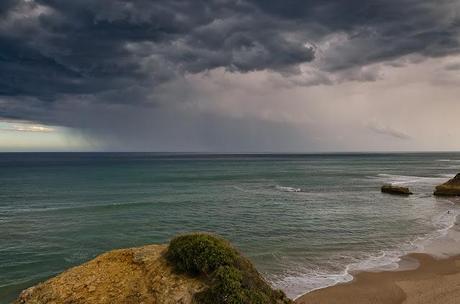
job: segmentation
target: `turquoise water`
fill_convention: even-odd
[[[29,154],[0,154],[0,303],[6,303],[17,296],[21,290],[110,249],[166,242],[177,233],[193,231],[209,231],[218,233],[231,240],[253,261],[266,278],[292,296],[323,286],[350,279],[349,271],[393,264],[404,253],[421,247],[424,240],[437,237],[452,225],[458,210],[449,200],[432,198],[431,193],[434,187],[460,171],[460,154],[358,154],[330,155],[205,155],[104,153],[90,154],[58,154],[33,153]],[[409,198],[381,194],[379,188],[386,181],[409,185],[417,193]]]

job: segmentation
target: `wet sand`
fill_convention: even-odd
[[[399,303],[410,304],[460,304],[460,255],[443,259],[437,259],[429,255],[417,253],[408,255],[405,259],[408,260],[415,259],[420,263],[416,269],[408,270],[373,272],[362,272],[354,275],[354,280],[348,283],[341,284],[313,291],[300,297],[296,300],[297,304],[385,304],[395,304]]]

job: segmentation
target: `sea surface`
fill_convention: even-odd
[[[454,200],[435,198],[431,195],[434,187],[460,172],[460,153],[278,155],[228,155],[112,153],[4,153],[0,155],[0,303],[7,303],[16,297],[20,291],[110,249],[165,242],[178,233],[197,231],[215,232],[229,239],[251,259],[268,280],[294,297],[311,290],[349,280],[354,270],[394,267],[402,255],[414,251],[422,251],[431,241],[445,237],[453,226],[460,209]],[[383,183],[407,184],[415,193],[412,197],[402,197],[379,193]]]

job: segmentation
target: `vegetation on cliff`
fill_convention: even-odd
[[[217,236],[203,233],[195,233],[193,234],[181,235],[171,240],[166,256],[178,272],[201,277],[208,282],[209,287],[202,291],[195,294],[193,299],[195,303],[206,304],[216,303],[231,304],[269,304],[294,303],[286,297],[282,291],[272,289],[270,285],[266,282],[253,266],[249,260],[244,257],[227,241]]]
[[[172,240],[169,247],[165,245],[149,245],[140,247],[114,250],[103,254],[92,260],[63,272],[55,277],[24,290],[14,303],[21,304],[55,303],[70,304],[109,304],[116,303],[137,304],[141,303],[184,304],[280,304],[294,303],[280,291],[273,290],[261,276],[250,262],[225,240],[213,235],[200,233],[178,236]]]

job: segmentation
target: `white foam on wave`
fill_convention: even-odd
[[[412,245],[406,244],[402,250],[396,250],[382,251],[376,254],[367,256],[367,258],[361,259],[354,259],[354,262],[344,265],[342,271],[334,272],[315,270],[308,270],[308,274],[291,275],[287,276],[280,280],[273,282],[275,286],[284,290],[287,295],[295,299],[309,292],[331,286],[352,281],[354,277],[352,274],[363,271],[380,271],[397,270],[402,257],[411,252]],[[349,259],[353,259],[353,257],[348,257]]]
[[[454,175],[456,174],[440,174],[439,176],[443,178],[446,178],[450,179],[456,176]]]
[[[299,188],[284,186],[277,185],[274,187],[278,190],[285,192],[301,192],[303,191]]]
[[[460,163],[460,160],[456,159],[439,159],[435,161],[442,162],[456,162]]]
[[[412,240],[397,244],[391,249],[375,252],[356,259],[352,256],[344,257],[344,260],[353,260],[347,264],[334,266],[335,271],[324,269],[319,270],[309,269],[299,269],[295,272],[287,274],[282,277],[275,278],[272,282],[275,286],[284,290],[289,297],[296,298],[308,292],[334,285],[351,281],[354,273],[364,271],[383,271],[405,269],[406,263],[403,257],[411,253],[420,252],[443,257],[460,253],[460,231],[455,231],[457,218],[460,213],[460,207],[445,200],[436,202],[439,211],[431,219],[433,229],[431,233],[416,237]],[[415,187],[422,186],[433,186],[444,182],[455,174],[441,174],[434,176],[424,176],[388,174],[381,174],[368,177],[395,184],[407,184]],[[417,267],[416,262],[407,262],[410,268]],[[447,160],[452,163],[458,160]]]
[[[445,176],[447,175],[431,177],[417,176],[402,175],[386,174],[378,174],[376,178],[392,184],[414,184],[418,183],[423,184],[434,184],[439,183],[445,181]],[[451,176],[453,175],[448,175]]]
[[[430,237],[418,240],[417,243],[420,248],[418,252],[426,253],[438,257],[442,258],[459,254],[460,252],[460,231],[457,230],[458,218],[460,214],[459,208],[453,203],[451,203],[454,208],[446,213],[437,216],[434,221],[438,229]]]
[[[282,280],[277,280],[270,282],[275,286],[282,289],[289,297],[295,299],[301,296],[307,292],[309,292],[326,287],[348,282],[353,280],[353,276],[345,269],[340,273],[334,273],[317,271],[313,271],[308,275],[292,275],[284,277]]]
[[[460,208],[452,204],[441,211],[432,217],[433,226],[436,230],[426,235],[417,237],[411,241],[401,244],[395,249],[382,251],[374,254],[370,254],[365,258],[357,259],[349,264],[342,266],[344,271],[332,272],[303,269],[304,274],[292,275],[287,276],[279,280],[275,280],[274,285],[284,290],[288,296],[296,298],[308,292],[346,282],[353,280],[353,273],[364,271],[384,271],[401,269],[402,258],[408,254],[416,252],[425,253],[441,257],[460,253],[460,231],[455,231],[455,227],[457,222],[457,218],[460,214]]]
[[[405,255],[397,251],[391,251],[383,252],[373,255],[368,255],[367,258],[362,259],[354,258],[350,256],[347,257],[343,256],[344,259],[355,261],[342,266],[342,271],[330,271],[318,269],[303,269],[302,273],[294,274],[290,274],[282,278],[272,280],[272,283],[275,287],[280,288],[290,297],[295,299],[309,292],[331,286],[352,281],[353,279],[353,273],[361,271],[394,270],[398,268],[398,263],[403,255]]]

